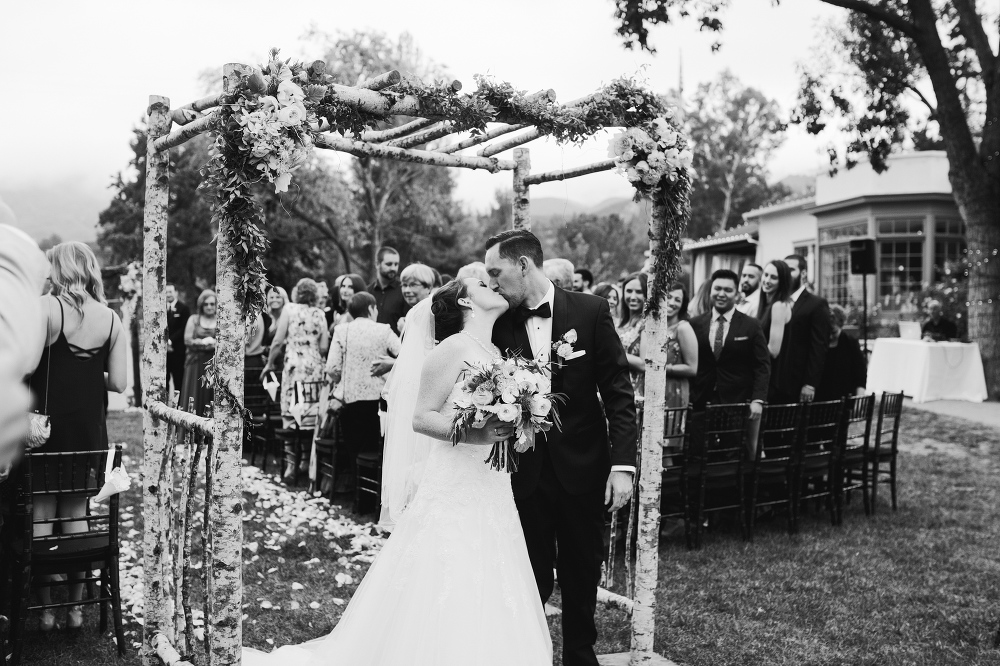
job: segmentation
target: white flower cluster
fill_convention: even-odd
[[[291,178],[291,173],[307,159],[312,142],[309,132],[309,113],[304,103],[305,93],[292,79],[292,72],[284,66],[277,75],[280,80],[276,96],[266,95],[255,101],[248,101],[237,118],[243,129],[243,137],[250,150],[257,167],[274,186],[276,193],[287,191]]]
[[[633,127],[614,135],[609,143],[608,156],[615,160],[619,172],[624,173],[630,182],[640,189],[647,192],[655,189],[664,178],[674,182],[682,172],[691,172],[693,153],[689,148],[682,148],[682,136],[664,117],[654,119],[646,128]]]
[[[126,273],[120,276],[119,288],[121,292],[126,298],[130,299],[137,295],[141,289],[142,278],[141,275],[141,263],[133,261],[129,265]]]

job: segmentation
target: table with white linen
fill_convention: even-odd
[[[962,400],[972,402],[984,402],[987,398],[987,390],[979,346],[975,343],[943,342],[930,342],[892,338],[880,338],[875,341],[868,368],[867,391],[871,393],[892,392],[903,392],[918,403],[939,400]]]

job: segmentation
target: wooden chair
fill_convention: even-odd
[[[748,539],[752,541],[757,510],[762,507],[788,506],[788,528],[791,533],[794,528],[790,506],[791,489],[794,482],[795,456],[798,440],[802,433],[803,404],[766,405],[761,416],[761,425],[753,463],[750,468],[747,503],[748,529]],[[762,500],[759,493],[762,484],[768,491],[767,499]]]
[[[708,405],[703,414],[693,414],[688,423],[691,440],[686,457],[687,475],[690,484],[695,488],[694,503],[691,512],[694,520],[693,537],[695,548],[701,548],[701,534],[705,513],[732,510],[738,511],[742,536],[747,539],[745,491],[745,477],[749,467],[749,458],[747,450],[747,428],[749,420],[749,403]]]
[[[276,429],[275,436],[283,448],[283,457],[286,469],[292,469],[290,481],[296,485],[299,481],[302,463],[309,454],[318,420],[315,409],[319,402],[321,389],[325,383],[321,381],[310,381],[306,382],[296,382],[294,386],[295,402],[313,406],[312,414],[308,414],[292,424],[292,427]]]
[[[890,485],[892,509],[897,511],[897,470],[898,436],[904,394],[900,392],[895,394],[883,393],[881,398],[874,445],[871,455],[871,513],[875,514],[878,488],[881,476],[886,476]]]
[[[333,418],[332,427],[328,437],[317,436],[315,441],[317,460],[316,478],[317,488],[322,489],[324,481],[328,480],[329,486],[326,496],[332,501],[334,499],[337,469],[337,458],[342,438],[342,429],[339,415],[332,415],[324,418]]]
[[[841,508],[845,500],[849,503],[851,491],[862,490],[865,515],[870,515],[870,494],[869,461],[871,457],[871,431],[875,400],[873,395],[848,397],[846,405],[846,419],[842,436],[842,452],[836,480],[841,486],[836,489],[841,499],[837,504]],[[842,509],[838,515],[838,524],[843,521]]]
[[[380,514],[381,498],[382,452],[363,452],[356,455],[355,511],[360,514],[367,513],[366,509],[370,500],[372,509],[376,515]]]
[[[119,541],[118,537],[119,501],[117,494],[109,497],[104,514],[97,509],[103,504],[91,504],[87,517],[35,520],[33,514],[34,498],[44,496],[84,495],[89,498],[97,495],[104,484],[104,470],[110,450],[63,453],[26,453],[22,462],[14,512],[16,533],[5,545],[12,578],[11,621],[10,641],[12,650],[9,664],[20,664],[27,615],[29,611],[98,603],[101,607],[99,632],[107,631],[107,609],[111,606],[119,656],[126,655],[122,616],[119,579]],[[92,589],[95,581],[101,581],[98,595],[72,602],[30,605],[31,588],[85,584]],[[34,536],[34,526],[48,524],[56,528],[65,523],[86,521],[89,529],[83,532],[62,534],[57,528],[51,536]],[[39,582],[37,577],[78,573],[81,577]],[[113,467],[121,465],[121,447],[117,445],[113,451]],[[92,574],[95,569],[100,571],[99,577]]]
[[[250,465],[254,465],[259,454],[262,458],[262,470],[266,471],[267,454],[273,440],[274,424],[271,419],[272,402],[266,392],[247,392],[244,397],[244,407],[251,412],[251,421],[254,427],[245,431],[245,451],[247,460]]]
[[[840,436],[845,418],[845,398],[840,400],[806,403],[802,420],[801,434],[797,441],[791,491],[791,505],[792,533],[797,532],[803,502],[810,499],[826,501],[832,524],[837,525],[836,495],[834,487],[841,442]]]
[[[666,408],[665,416],[662,469],[660,523],[668,519],[683,519],[684,523],[686,543],[689,549],[694,547],[692,530],[693,522],[690,515],[690,503],[686,461],[690,440],[685,435],[692,410],[688,408]],[[637,478],[640,471],[637,466]]]

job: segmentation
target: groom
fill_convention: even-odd
[[[625,351],[616,332],[606,299],[588,294],[568,292],[553,285],[542,273],[543,254],[539,239],[526,230],[512,230],[489,238],[485,260],[490,288],[502,295],[511,306],[494,326],[493,341],[500,349],[552,363],[552,393],[564,393],[569,399],[558,409],[563,429],[537,435],[534,449],[519,455],[518,471],[512,475],[513,491],[541,599],[546,602],[554,589],[553,565],[557,570],[562,598],[564,666],[597,666],[594,645],[596,640],[595,613],[602,558],[605,513],[623,507],[632,494],[637,438],[636,411]]]

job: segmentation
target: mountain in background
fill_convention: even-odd
[[[791,192],[790,197],[796,199],[814,195],[815,191],[816,175],[804,175],[799,174],[787,176],[777,183],[788,188]]]
[[[0,222],[5,221],[25,231],[37,240],[43,240],[55,234],[64,240],[77,240],[92,243],[96,238],[96,227],[99,213],[106,208],[113,194],[109,188],[101,195],[85,184],[73,180],[49,184],[29,185],[18,188],[0,187]],[[13,215],[14,220],[5,220],[5,206]]]

